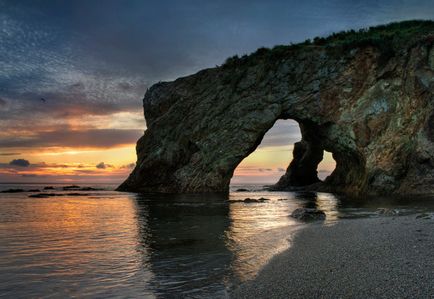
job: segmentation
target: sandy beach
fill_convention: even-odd
[[[412,215],[410,216],[386,217],[365,219],[343,220],[332,226],[325,226],[319,223],[310,224],[296,235],[289,249],[275,257],[263,268],[255,279],[244,284],[234,290],[230,296],[234,298],[432,298],[434,294],[434,219],[428,215]]]

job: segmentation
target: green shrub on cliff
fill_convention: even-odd
[[[317,37],[312,40],[309,39],[301,43],[286,45],[280,45],[276,46],[271,49],[262,47],[250,55],[241,57],[235,56],[227,59],[223,66],[224,67],[247,65],[256,63],[258,59],[267,59],[271,61],[277,61],[290,55],[292,51],[301,49],[307,47],[325,47],[346,50],[357,47],[372,46],[380,50],[382,60],[386,61],[395,54],[398,49],[404,49],[413,44],[415,40],[428,35],[434,35],[434,21],[426,20],[412,20],[410,21],[397,22],[356,30],[351,30],[334,33],[327,37]]]
[[[402,48],[410,45],[417,39],[430,34],[434,34],[434,21],[415,21],[409,21],[399,22],[361,29],[357,31],[352,30],[335,33],[325,38],[320,38],[313,44],[317,45],[336,46],[341,46],[345,48],[353,48],[363,46],[375,46],[382,50],[391,48],[393,49]]]

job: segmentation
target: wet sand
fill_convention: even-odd
[[[410,216],[386,217],[365,219],[343,220],[332,226],[324,226],[318,223],[309,225],[298,233],[288,250],[275,257],[263,268],[255,279],[240,286],[231,293],[232,298],[434,298],[434,218],[429,216],[412,215]]]

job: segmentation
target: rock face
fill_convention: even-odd
[[[143,137],[137,143],[137,165],[129,177],[118,189],[123,191],[188,193],[207,192],[228,192],[230,180],[237,165],[259,145],[265,133],[280,119],[293,119],[299,123],[303,139],[295,145],[293,159],[284,175],[275,186],[275,189],[287,189],[293,186],[355,194],[393,194],[430,193],[434,191],[434,34],[434,23],[412,21],[373,28],[369,30],[336,34],[328,38],[291,46],[279,46],[272,49],[260,49],[252,55],[229,59],[223,66],[201,71],[196,74],[173,81],[155,84],[147,92],[143,101],[147,128]],[[323,183],[318,180],[316,167],[322,158],[324,149],[331,152],[336,162],[336,169]]]

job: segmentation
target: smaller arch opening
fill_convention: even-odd
[[[299,182],[290,177],[289,163],[297,159],[297,156],[294,160],[294,154],[297,155],[297,147],[303,147],[302,131],[307,129],[301,127],[298,122],[290,119],[286,120],[281,120],[276,121],[272,128],[265,134],[259,146],[248,156],[242,160],[235,170],[230,183],[232,187],[244,185],[272,185],[277,186],[277,189],[293,186],[302,186],[323,181],[335,170],[336,163],[331,152],[326,151],[321,148],[315,150],[318,152],[311,162],[312,172],[306,184],[303,180]]]
[[[333,155],[331,152],[324,150],[323,153],[323,158],[321,162],[319,163],[317,167],[318,177],[321,181],[325,181],[328,176],[330,176],[335,169],[336,167],[336,162],[333,157]]]

